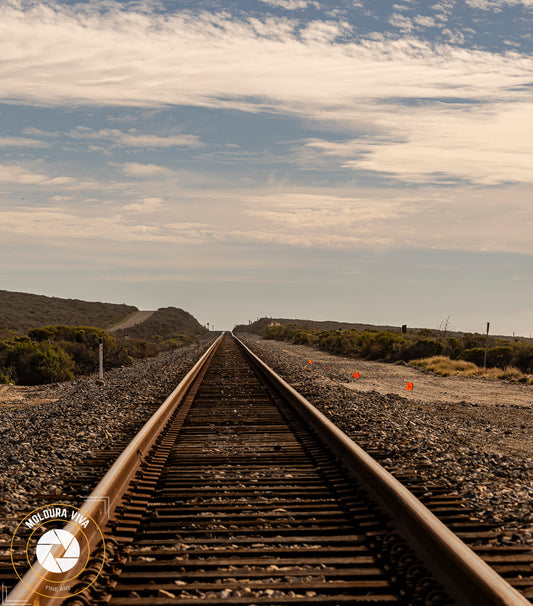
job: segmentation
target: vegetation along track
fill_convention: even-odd
[[[106,529],[106,554],[96,546],[101,537],[86,533],[92,550],[88,568],[78,579],[81,588],[91,583],[103,561],[103,572],[85,592],[65,600],[41,598],[40,603],[131,605],[140,604],[261,604],[402,604],[423,605],[468,604],[479,606],[531,603],[476,555],[408,491],[232,336],[225,334],[210,349],[115,462],[80,509]],[[531,554],[511,552],[490,555],[518,588],[533,585],[525,571],[531,571]],[[8,597],[7,604],[34,604],[33,597],[47,580],[30,571]],[[450,523],[465,518],[462,504],[433,495],[429,505]],[[471,542],[487,531],[458,525]]]

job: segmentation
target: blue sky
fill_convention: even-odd
[[[0,288],[59,296],[130,303],[146,310],[174,304],[184,309],[222,329],[264,315],[436,327],[447,317],[457,330],[483,331],[487,320],[495,333],[530,335],[533,331],[532,201],[533,113],[532,0],[340,1],[303,0],[120,2],[33,2],[0,0],[0,252]]]

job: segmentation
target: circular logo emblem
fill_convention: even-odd
[[[59,573],[63,573],[72,569],[78,562],[80,554],[80,547],[78,541],[70,532],[63,529],[54,529],[47,532],[38,540],[36,550],[36,555],[39,562],[48,572]]]
[[[11,544],[11,558],[14,569],[20,580],[35,593],[42,596],[64,599],[79,594],[87,589],[97,578],[103,567],[105,559],[105,543],[102,531],[93,519],[80,509],[67,504],[53,504],[35,509],[20,522],[13,536]],[[83,575],[89,564],[91,560],[91,575]],[[94,576],[95,565],[98,572]]]

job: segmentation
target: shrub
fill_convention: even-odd
[[[512,364],[513,358],[514,356],[512,348],[507,346],[500,346],[488,349],[487,354],[487,364],[492,367],[496,367],[504,369]]]
[[[443,352],[444,348],[443,344],[438,341],[427,339],[421,339],[415,341],[404,348],[402,352],[402,359],[407,361],[420,358],[427,358],[437,356]]]
[[[73,371],[74,365],[74,361],[67,352],[55,345],[50,345],[43,348],[41,354],[36,360],[36,372],[38,383],[51,383],[71,380],[75,377]]]
[[[447,338],[445,343],[443,352],[442,353],[452,359],[456,359],[460,357],[462,350],[463,352],[463,347],[461,342],[458,338],[454,337]]]
[[[472,348],[464,350],[460,355],[460,359],[470,362],[479,366],[483,366],[485,352],[484,348],[475,347],[477,348]]]
[[[109,369],[119,366],[131,364],[132,358],[125,347],[118,342],[116,338],[100,328],[86,326],[71,326],[55,325],[30,330],[28,334],[31,339],[38,342],[55,342],[72,357],[75,365],[74,369],[76,374],[88,374],[95,371],[98,366],[98,354],[100,339],[102,339],[104,347],[104,368]]]
[[[17,383],[24,385],[31,385],[72,380],[74,363],[71,357],[57,345],[34,343],[28,340],[17,339],[3,344],[0,356],[4,370],[2,374]]]
[[[360,355],[366,359],[372,360],[385,359],[395,359],[392,354],[395,350],[394,345],[397,344],[405,343],[405,339],[396,333],[381,332],[366,330],[358,337],[357,344]]]

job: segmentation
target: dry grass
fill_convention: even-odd
[[[460,360],[453,360],[444,356],[434,356],[432,357],[411,361],[412,365],[422,368],[443,376],[453,376],[457,375],[483,377],[489,379],[500,379],[526,383],[529,385],[533,384],[533,377],[528,375],[523,374],[520,370],[512,366],[508,366],[504,370],[497,368],[491,368],[485,369],[478,366],[473,363]]]

